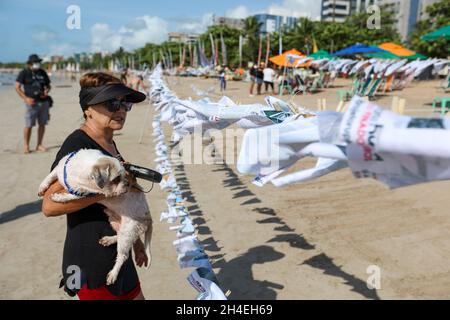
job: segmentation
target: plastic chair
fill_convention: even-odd
[[[444,115],[447,111],[447,104],[448,102],[450,106],[450,97],[435,97],[432,104],[433,112],[434,113],[438,107],[436,105],[439,101],[441,105],[441,114]]]

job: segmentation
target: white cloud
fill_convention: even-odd
[[[33,32],[31,36],[33,40],[37,43],[42,44],[47,44],[52,41],[57,39],[57,33],[47,28],[46,28],[40,27],[42,28],[38,28],[35,32]]]
[[[168,23],[164,20],[158,17],[154,17],[146,15],[141,17],[137,17],[127,25],[120,27],[118,31],[112,30],[107,24],[99,23],[94,24],[91,28],[91,50],[94,52],[111,52],[116,50],[121,46],[126,50],[132,50],[144,46],[147,42],[156,43],[160,43],[166,40],[168,31]]]
[[[225,16],[231,18],[242,19],[246,18],[251,15],[249,10],[246,6],[242,5],[239,6],[234,8],[230,10],[226,11]]]
[[[69,43],[59,43],[61,44],[51,45],[50,46],[48,54],[51,55],[61,55],[66,57],[71,56],[77,51],[77,47]]]
[[[206,31],[208,27],[212,25],[212,23],[213,13],[205,13],[200,20],[191,20],[179,23],[177,27],[178,32],[197,33],[201,33]]]

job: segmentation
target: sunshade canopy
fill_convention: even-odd
[[[293,60],[288,58],[294,56],[304,56],[301,52],[295,49],[291,49],[291,50],[284,52],[283,54],[272,57],[269,60],[273,63],[279,66],[284,67],[296,67],[298,63],[296,63],[299,59],[299,58],[292,61]]]
[[[384,50],[374,46],[369,46],[361,44],[357,44],[352,46],[351,46],[341,50],[334,53],[334,56],[341,56],[350,55],[361,54],[372,53],[381,52]]]
[[[436,40],[442,37],[443,38],[447,39],[445,40],[450,40],[450,25],[447,26],[434,31],[423,36],[422,37],[421,39],[427,41],[431,41]]]
[[[332,59],[333,57],[330,53],[324,50],[320,50],[308,56],[309,57],[315,59]]]
[[[398,56],[387,51],[385,51],[383,52],[371,53],[365,54],[366,57],[380,59],[400,59],[402,58]]]
[[[416,52],[409,50],[400,45],[392,43],[387,42],[380,45],[378,47],[395,55],[400,57],[404,57],[414,55]]]

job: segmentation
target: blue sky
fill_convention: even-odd
[[[129,51],[141,46],[148,42],[160,42],[165,40],[169,31],[204,32],[211,20],[212,13],[219,16],[241,17],[263,12],[286,15],[317,17],[320,11],[320,0],[255,0],[251,1],[235,0],[131,0],[125,1],[83,0],[0,0],[0,35],[2,46],[0,53],[0,62],[25,61],[29,53],[70,55],[75,52],[112,51],[123,45]],[[81,30],[70,30],[65,26],[68,16],[66,12],[68,5],[79,5],[81,13]]]

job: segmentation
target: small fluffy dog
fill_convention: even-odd
[[[149,208],[143,192],[128,191],[129,185],[125,169],[116,158],[104,155],[100,150],[89,149],[83,149],[64,157],[40,185],[38,195],[42,196],[52,183],[57,179],[65,187],[68,193],[55,193],[50,196],[53,201],[62,203],[82,198],[94,194],[103,194],[108,198],[98,202],[106,207],[105,212],[108,216],[111,224],[120,217],[120,226],[116,236],[105,236],[98,242],[106,247],[117,242],[117,257],[113,269],[108,273],[107,280],[108,285],[115,282],[121,267],[128,258],[131,247],[141,234],[145,233],[145,249],[148,255],[150,265],[151,257],[150,246],[152,234],[152,221]]]

